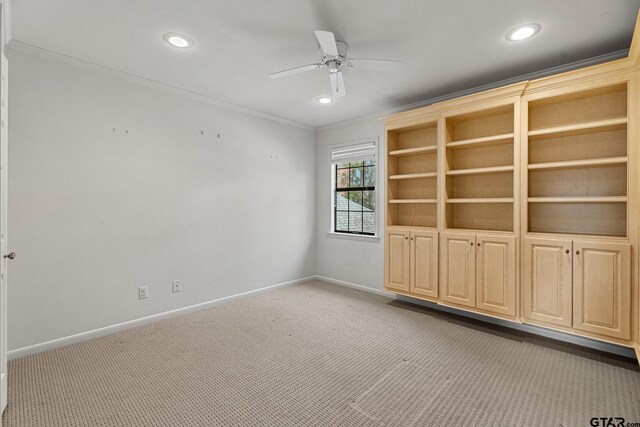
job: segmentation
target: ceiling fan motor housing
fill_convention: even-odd
[[[319,49],[322,55],[322,63],[327,66],[330,72],[337,72],[342,66],[345,63],[348,45],[342,41],[336,41],[337,48],[338,52],[338,56],[325,55],[320,46]]]

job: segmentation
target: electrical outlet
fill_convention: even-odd
[[[172,284],[172,291],[173,293],[177,293],[181,291],[181,282],[179,281],[173,281]]]
[[[138,289],[138,295],[139,299],[144,299],[148,298],[148,286],[140,286]]]

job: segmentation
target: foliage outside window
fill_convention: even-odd
[[[376,176],[375,160],[368,160],[345,163],[337,163],[334,168],[335,174],[334,205],[334,232],[366,235],[375,235],[375,220],[376,192],[375,188]]]

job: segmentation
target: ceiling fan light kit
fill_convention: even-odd
[[[321,62],[292,68],[273,73],[269,76],[273,79],[276,79],[292,75],[325,67],[329,72],[329,78],[331,86],[331,96],[332,100],[346,95],[346,91],[342,69],[346,68],[362,68],[380,71],[399,71],[402,65],[401,61],[396,60],[384,59],[348,58],[347,53],[348,46],[346,42],[336,40],[332,32],[318,30],[314,32],[319,44],[319,48],[321,52]],[[316,102],[320,102],[318,98]]]

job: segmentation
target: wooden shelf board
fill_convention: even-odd
[[[627,202],[627,196],[586,196],[584,197],[529,197],[528,200],[529,203],[622,203]]]
[[[399,225],[389,224],[384,228],[387,230],[410,230],[431,231],[437,231],[437,227],[435,225],[431,226],[417,226]]]
[[[437,177],[437,172],[430,172],[428,173],[418,173],[410,174],[390,175],[389,178],[391,180],[414,179]]]
[[[406,149],[390,151],[389,154],[391,156],[403,156],[416,155],[428,153],[437,151],[437,146],[427,146],[425,147],[421,147]]]
[[[457,141],[453,141],[446,144],[446,147],[452,149],[457,149],[478,148],[487,146],[500,144],[508,142],[513,142],[514,133],[509,133],[507,134],[495,135],[484,137],[470,139]]]
[[[562,169],[596,166],[604,166],[627,163],[627,157],[612,157],[608,158],[603,158],[580,160],[554,162],[530,164],[528,166],[528,170]]]
[[[626,117],[619,118],[597,121],[561,126],[550,128],[531,130],[528,133],[529,139],[532,140],[555,137],[556,136],[563,136],[576,135],[586,133],[591,133],[608,130],[617,130],[624,129],[626,126],[628,121]]]
[[[499,166],[480,168],[467,169],[451,170],[447,172],[447,176],[464,175],[489,174],[494,173],[500,173],[511,172],[515,169],[513,165],[509,165],[505,166]]]
[[[388,201],[388,203],[393,204],[435,204],[437,203],[437,199],[392,199]]]
[[[513,198],[455,198],[453,199],[448,199],[446,203],[468,203],[466,204],[475,203],[511,203],[515,202]]]

